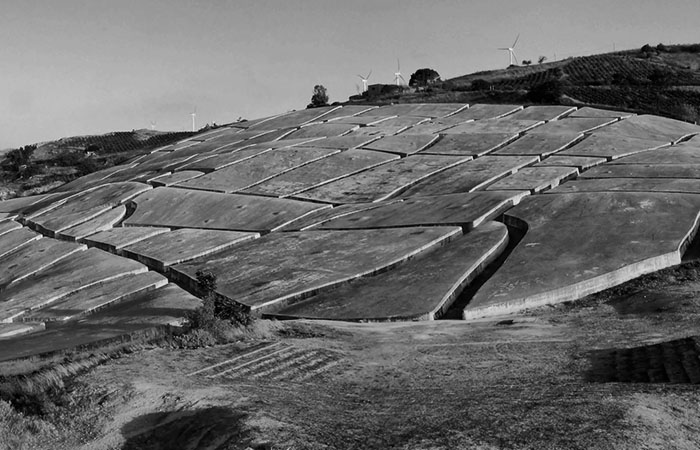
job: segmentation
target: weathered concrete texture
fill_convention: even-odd
[[[700,179],[700,164],[675,165],[669,164],[660,165],[654,164],[605,164],[593,168],[580,175],[584,178],[671,178],[680,179],[685,178],[696,179]]]
[[[409,128],[429,120],[428,118],[420,117],[403,116],[399,117],[389,118],[373,126],[377,126],[385,128],[391,128],[395,127],[400,128]]]
[[[465,288],[483,269],[490,262],[499,256],[508,243],[508,231],[502,223],[489,222],[465,235],[453,240],[447,245],[434,250],[420,258],[412,260],[393,270],[370,277],[355,280],[332,291],[315,295],[304,301],[276,311],[273,315],[281,317],[341,320],[432,320],[446,310]]]
[[[0,212],[0,221],[9,220],[13,220],[17,218],[18,216],[18,214],[16,213],[12,213]]]
[[[454,127],[456,125],[473,121],[470,119],[465,119],[461,120],[457,118],[453,119],[450,117],[439,119],[435,119],[425,122],[423,122],[410,128],[410,133],[417,134],[438,134],[444,130]]]
[[[161,233],[125,247],[121,251],[122,255],[137,260],[146,265],[161,272],[165,272],[167,266],[179,263],[210,254],[259,237],[259,233],[214,230],[180,229],[165,233]]]
[[[253,158],[247,159],[197,178],[179,183],[174,186],[192,189],[198,189],[223,192],[236,192],[295,168],[339,152],[339,150],[332,149],[301,147],[293,147],[277,149],[263,153]]]
[[[660,149],[642,152],[629,156],[618,159],[611,163],[616,165],[621,164],[646,164],[669,165],[693,165],[700,164],[700,148],[683,143],[670,147],[665,147]]]
[[[30,310],[41,308],[68,295],[81,289],[119,277],[147,271],[146,267],[138,262],[112,255],[101,250],[93,248],[79,253],[74,253],[43,269],[11,285],[7,289],[0,293],[0,322],[8,322]]]
[[[281,135],[274,130],[243,131],[238,130],[220,134],[205,141],[197,143],[193,146],[187,147],[185,151],[177,151],[173,152],[172,156],[178,156],[194,154],[199,154],[214,151],[225,150],[234,146],[249,143],[247,140],[260,137],[260,139],[271,140],[278,138]]]
[[[554,194],[585,192],[654,192],[685,193],[700,194],[700,179],[646,178],[620,178],[592,179],[580,178],[563,184],[552,190],[546,192]]]
[[[22,228],[21,224],[13,220],[1,220],[0,223],[0,235],[1,235],[16,229]]]
[[[121,173],[124,171],[130,169],[136,164],[126,164],[120,165],[105,169],[86,175],[60,186],[53,190],[53,192],[60,193],[83,191],[112,181],[112,178],[121,175],[121,179],[116,181],[121,181],[128,178]]]
[[[700,196],[691,194],[635,193],[617,192],[531,196],[506,214],[506,223],[511,222],[527,227],[527,233],[495,275],[485,283],[468,304],[463,313],[465,319],[512,312],[541,305],[569,301],[609,288],[641,275],[680,263],[683,249],[696,228],[700,203]]]
[[[281,228],[276,231],[303,231],[314,228],[333,219],[357,212],[378,208],[401,200],[395,199],[378,202],[349,204],[341,205],[316,211],[290,223],[284,227]]]
[[[350,134],[346,136],[333,137],[312,141],[304,144],[304,146],[309,147],[330,148],[344,150],[354,148],[361,147],[379,138],[376,137],[369,136],[358,136]]]
[[[564,149],[583,137],[583,134],[577,133],[556,133],[552,134],[546,133],[540,134],[527,134],[492,153],[495,155],[536,155],[542,158],[560,151]]]
[[[42,194],[33,196],[21,197],[0,201],[0,212],[7,213],[19,213],[31,206],[39,202],[49,202],[53,199],[64,197],[68,194],[50,193],[52,194]]]
[[[312,123],[323,120],[323,115],[338,108],[338,106],[333,107],[328,107],[305,109],[288,113],[265,120],[250,126],[249,129],[280,129],[296,127],[306,124]]]
[[[57,207],[38,215],[32,216],[29,223],[49,235],[66,229],[87,221],[141,193],[152,189],[151,185],[131,182],[122,182],[104,185],[71,197]]]
[[[511,120],[503,118],[501,119],[492,119],[478,120],[461,124],[445,130],[441,131],[442,134],[489,133],[502,133],[517,134],[532,130],[539,126],[543,126],[544,121],[524,120]]]
[[[507,116],[505,117],[509,120],[532,120],[548,122],[554,120],[556,120],[568,115],[576,110],[576,107],[562,106],[552,106],[548,105],[546,106],[529,106],[521,110]]]
[[[171,275],[175,281],[192,285],[196,282],[196,271],[207,270],[217,277],[217,293],[253,309],[263,311],[289,303],[356,278],[388,269],[461,234],[461,229],[456,227],[439,227],[435,228],[411,228],[364,231],[313,231],[269,234],[251,243],[246,243],[214,255],[171,267]]]
[[[59,238],[75,241],[95,233],[106,230],[111,228],[125,217],[127,209],[123,204],[106,211],[92,219],[57,233]]]
[[[606,162],[606,158],[576,156],[560,155],[558,154],[553,156],[549,157],[534,165],[534,167],[565,166],[569,166],[578,168],[580,173],[581,172]]]
[[[390,136],[395,135],[407,129],[407,127],[403,126],[383,126],[381,122],[378,125],[374,126],[361,127],[351,132],[346,136],[357,137],[376,138],[384,136]]]
[[[324,122],[329,121],[327,122],[333,121],[340,118],[351,117],[363,113],[368,113],[372,110],[378,109],[376,106],[366,105],[361,106],[359,105],[345,105],[340,108],[331,111],[323,115],[322,119]]]
[[[421,180],[448,168],[468,161],[471,157],[463,156],[413,155],[402,159],[389,162],[362,172],[304,192],[295,196],[300,198],[333,203],[359,203],[384,200],[389,198]]]
[[[117,253],[122,248],[153,236],[170,231],[170,228],[146,227],[119,227],[94,234],[82,239],[81,241],[111,253]]]
[[[86,246],[48,238],[44,238],[31,241],[15,250],[0,257],[0,292],[4,290],[9,284],[31,275],[41,270],[74,253],[86,250]]]
[[[0,235],[0,258],[6,255],[14,250],[31,242],[42,238],[42,236],[25,227],[16,229]]]
[[[269,179],[244,190],[241,192],[262,195],[269,195],[281,197],[290,196],[322,184],[336,180],[345,176],[351,175],[362,171],[399,158],[399,156],[385,153],[359,149],[351,149],[310,163]]]
[[[408,155],[417,153],[428,147],[439,138],[437,135],[429,134],[407,134],[411,131],[394,136],[389,136],[383,137],[364,146],[366,149],[396,153],[400,155]]]
[[[408,198],[403,201],[387,204],[375,209],[361,211],[331,220],[317,227],[317,229],[333,230],[394,228],[412,226],[458,226],[468,229],[474,228],[509,209],[527,195],[527,191],[516,192],[480,191],[482,192],[448,194],[444,195]]]
[[[646,115],[637,115],[623,120],[595,133],[598,134],[603,133],[615,136],[625,136],[637,139],[647,139],[657,141],[661,140],[675,143],[694,134],[700,133],[700,126],[681,121],[658,116]]]
[[[305,126],[285,136],[290,139],[323,137],[330,137],[341,136],[353,130],[358,128],[358,125],[333,122],[330,123],[322,123]]]
[[[127,301],[142,293],[162,287],[168,284],[167,278],[155,272],[151,271],[110,280],[98,285],[94,285],[76,292],[37,311],[22,316],[22,320],[26,322],[63,322],[76,319],[121,302]]]
[[[522,168],[538,161],[538,157],[534,156],[484,156],[444,171],[419,183],[402,193],[402,197],[437,195],[465,192],[471,192],[482,188]]]
[[[618,120],[614,118],[565,118],[563,119],[549,122],[531,131],[533,133],[542,133],[555,134],[559,133],[572,134],[578,134],[592,131],[602,127],[608,126]]]
[[[201,301],[171,283],[165,287],[137,295],[133,300],[100,311],[64,325],[53,326],[46,330],[12,339],[6,339],[0,347],[0,361],[57,351],[68,350],[84,345],[105,342],[149,331],[159,327],[171,325],[179,326],[186,315],[201,305]]]
[[[476,157],[489,153],[518,138],[518,134],[508,133],[471,133],[469,134],[451,134],[442,136],[438,142],[421,152],[423,154],[454,155],[470,155]]]
[[[469,106],[467,104],[433,103],[422,104],[416,103],[406,103],[380,107],[381,108],[362,114],[385,115],[412,116],[416,117],[433,118],[445,117],[459,111]]]
[[[485,104],[477,104],[471,106],[467,109],[463,109],[456,114],[450,115],[448,119],[456,122],[459,121],[476,120],[495,119],[503,117],[507,115],[523,109],[523,106],[517,105],[507,105]]]
[[[171,173],[166,175],[162,175],[152,179],[148,180],[149,184],[155,187],[159,187],[170,186],[177,183],[195,178],[204,174],[202,172],[194,170],[184,170],[179,172]]]
[[[568,117],[575,118],[602,118],[600,117],[609,118],[626,118],[635,115],[634,113],[623,112],[619,111],[599,109],[590,107],[582,107],[568,115]]]
[[[600,135],[596,134],[587,137],[570,148],[562,151],[557,155],[596,157],[602,157],[610,159],[614,159],[645,151],[659,148],[670,145],[670,141],[666,141],[643,139],[639,139],[631,137],[605,134]]]
[[[349,124],[361,126],[365,126],[374,125],[382,122],[391,118],[398,117],[394,115],[377,115],[367,114],[369,115],[364,115],[342,118],[329,123],[337,124]]]
[[[257,144],[252,146],[244,148],[228,153],[217,154],[202,158],[182,166],[183,171],[191,171],[193,170],[205,172],[210,172],[224,168],[231,165],[254,157],[273,150],[272,146],[261,144]],[[184,182],[192,178],[180,181]]]
[[[127,226],[161,226],[179,228],[192,228],[263,232],[271,231],[311,212],[328,206],[293,200],[218,193],[172,188],[158,188],[139,196],[133,200],[137,210],[123,222]]]
[[[45,329],[45,323],[0,323],[0,339],[4,339],[11,338],[18,336],[24,336],[30,333],[40,331]]]
[[[487,191],[496,190],[528,190],[533,193],[538,193],[557,186],[563,182],[578,175],[578,169],[574,167],[559,166],[557,167],[530,167],[521,169],[517,172],[502,179],[494,183],[486,188]]]

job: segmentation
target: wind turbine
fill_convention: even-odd
[[[196,130],[196,107],[195,105],[193,112],[190,114],[192,118],[192,132],[195,132]]]
[[[405,84],[405,80],[402,76],[400,70],[400,62],[398,58],[397,61],[397,72],[395,72],[395,76],[394,80],[395,80],[397,86],[400,86],[402,80]]]
[[[514,41],[513,45],[507,48],[499,48],[499,50],[507,50],[509,53],[509,62],[510,62],[509,66],[512,65],[517,65],[517,57],[514,51],[514,48],[517,43],[519,38],[519,34],[518,34],[515,41]]]
[[[367,83],[372,72],[372,70],[370,70],[366,77],[364,77],[361,75],[356,75],[362,80],[363,86],[363,91],[361,92],[366,92],[367,90]]]
[[[156,122],[157,121],[152,121],[150,122],[151,126],[151,130],[155,130]]]

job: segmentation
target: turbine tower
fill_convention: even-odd
[[[519,38],[519,34],[518,34],[512,46],[505,48],[499,48],[499,50],[507,50],[509,53],[509,66],[512,65],[517,65],[517,57],[514,51],[514,48],[517,43]]]
[[[372,71],[371,69],[365,78],[361,75],[356,75],[362,80],[363,86],[363,93],[367,91],[367,83],[371,75]]]
[[[395,72],[395,76],[394,80],[395,80],[397,86],[400,86],[402,80],[405,84],[405,80],[402,76],[400,70],[400,62],[397,58],[397,72]]]
[[[192,118],[192,132],[195,132],[196,130],[196,107],[195,105],[193,112],[190,114]]]
[[[151,130],[155,130],[156,122],[157,121],[152,121],[150,122],[151,126]]]

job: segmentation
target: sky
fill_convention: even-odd
[[[700,11],[698,0],[430,0],[3,0],[0,17],[0,149],[72,136],[145,128],[178,131],[192,129],[191,113],[196,109],[196,128],[210,122],[227,123],[240,118],[254,119],[306,107],[317,83],[325,86],[331,101],[345,101],[363,86],[358,74],[372,73],[369,83],[392,83],[399,59],[405,80],[418,68],[431,67],[446,79],[477,71],[507,67],[508,53],[496,48],[509,46],[520,35],[515,51],[519,59],[564,58],[651,45],[700,42],[696,29]]]

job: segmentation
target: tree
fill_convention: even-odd
[[[471,83],[471,89],[474,90],[486,90],[490,89],[490,83],[483,79],[478,78],[480,79],[474,79]]]
[[[29,145],[13,150],[12,150],[6,154],[3,165],[18,178],[28,178],[37,172],[37,166],[31,159],[33,154],[36,149],[36,145]]]
[[[538,64],[540,64],[544,63],[547,59],[547,57],[543,55],[541,56],[539,56],[538,60]]]
[[[409,86],[414,87],[424,87],[435,83],[440,81],[440,76],[438,72],[432,69],[428,68],[419,69],[411,75],[409,82]]]
[[[530,60],[522,60],[522,65],[528,66],[532,64],[532,61]]]
[[[314,108],[319,107],[328,106],[328,102],[329,98],[328,97],[326,88],[322,85],[315,85],[313,94],[311,98],[311,103],[306,108]]]
[[[564,83],[558,79],[552,79],[533,86],[528,92],[528,98],[532,101],[538,103],[557,103],[563,94],[564,88]]]

